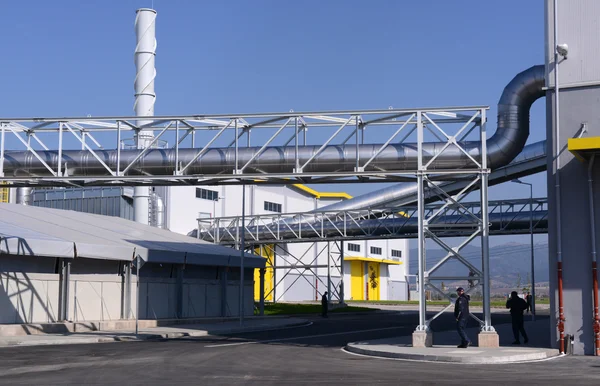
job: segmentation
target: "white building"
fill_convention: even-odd
[[[408,262],[408,240],[392,239],[388,240],[353,241],[348,239],[344,244],[344,300],[407,300],[409,295],[406,275],[409,271]],[[269,259],[272,264],[267,270],[265,278],[265,294],[268,301],[285,301],[318,300],[327,287],[327,243],[288,243],[255,250]],[[165,204],[165,227],[171,231],[186,234],[198,227],[197,218],[240,216],[242,211],[242,186],[156,187],[156,192],[162,197]],[[300,184],[285,186],[266,186],[254,185],[246,187],[246,215],[289,213],[305,213],[352,197],[345,193],[322,193]],[[334,299],[338,297],[340,278],[339,268],[331,268],[330,272],[332,295]],[[330,243],[329,250],[334,259],[339,259],[339,248]],[[255,276],[256,299],[258,297],[258,272]],[[293,264],[304,266],[296,269],[284,268]],[[309,268],[305,266],[319,266],[319,268]]]

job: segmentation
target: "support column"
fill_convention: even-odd
[[[71,262],[66,259],[61,259],[59,265],[60,263],[59,290],[59,302],[58,321],[67,321],[69,314],[68,310],[69,306],[69,296],[70,276],[70,272]]]
[[[221,316],[226,318],[227,314],[227,299],[228,271],[228,267],[224,267],[221,273]]]
[[[328,304],[328,308],[330,303],[331,305],[331,274],[330,270],[331,262],[331,257],[330,242],[328,242],[327,245],[327,286],[328,298],[327,296]],[[317,277],[318,275],[318,268],[316,269],[317,273]]]
[[[122,291],[121,314],[121,319],[129,319],[131,315],[131,262],[123,262],[124,267],[123,268]]]
[[[183,318],[183,303],[184,299],[183,292],[183,285],[185,265],[177,265],[177,271],[176,294],[176,317],[180,319]]]
[[[433,337],[426,322],[426,314],[425,277],[425,259],[424,204],[424,177],[422,171],[417,174],[418,206],[418,281],[419,303],[419,324],[413,334],[413,347],[431,347],[433,344]]]
[[[340,282],[340,286],[339,290],[340,298],[339,303],[341,304],[345,304],[345,296],[344,275],[344,241],[340,241],[340,277],[341,275]]]
[[[487,168],[487,139],[486,126],[487,128],[486,109],[481,110],[481,150],[482,154],[481,167],[481,182],[480,197],[482,237],[481,235],[482,257],[483,291],[483,302],[484,324],[478,337],[478,343],[479,347],[499,347],[499,337],[492,325],[491,320],[491,305],[490,301],[491,295],[491,288],[489,258],[489,220],[488,197],[488,189],[489,171]]]
[[[262,267],[259,271],[259,315],[262,316],[264,315],[264,310],[265,290],[265,277],[266,269]]]

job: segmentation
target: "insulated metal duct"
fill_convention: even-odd
[[[544,95],[544,66],[539,65],[522,72],[506,86],[498,104],[498,122],[496,132],[487,142],[489,168],[493,169],[506,165],[517,156],[524,146],[529,134],[529,110],[534,101]],[[328,172],[353,171],[356,165],[357,147],[353,145],[332,145],[327,147],[304,168],[304,172]],[[381,168],[391,171],[413,170],[417,168],[417,144],[411,143],[389,145],[377,155],[367,169],[374,170]],[[258,155],[249,166],[266,173],[292,173],[295,166],[295,147],[271,146]],[[208,174],[232,172],[235,167],[235,148],[211,148],[187,169],[187,174]],[[456,147],[450,146],[443,150],[444,143],[423,143],[424,163],[438,155],[435,161],[430,165],[430,169],[461,169],[472,165],[471,160]],[[138,162],[132,173],[160,175],[172,175],[175,167],[175,149],[150,149]],[[107,175],[107,170],[89,151],[62,151],[62,161],[68,175]],[[4,172],[14,174],[27,173],[40,176],[49,175],[48,170],[30,151],[5,152]],[[461,147],[474,159],[480,159],[481,142],[477,141],[460,142]],[[377,154],[381,144],[358,145],[359,159],[368,159]],[[117,150],[96,151],[100,159],[112,168],[116,168]],[[259,152],[260,147],[239,148],[239,163],[243,165]],[[321,146],[301,146],[299,150],[300,163],[306,163]],[[58,151],[38,151],[41,158],[52,167],[58,166]],[[183,165],[195,159],[198,149],[179,149],[178,158]],[[121,171],[134,160],[141,150],[121,151]]]
[[[347,200],[319,208],[317,211],[338,211],[397,207],[417,203],[417,184],[400,183],[372,192],[367,193]],[[507,165],[496,169],[490,174],[489,181],[490,186],[546,170],[547,165],[546,158],[546,140],[524,146],[523,151],[511,162]],[[459,180],[450,182],[434,182],[448,194],[457,194],[471,182]],[[435,202],[440,198],[429,188],[425,188],[425,202]]]

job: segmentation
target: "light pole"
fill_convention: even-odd
[[[531,291],[532,299],[531,303],[532,321],[535,321],[535,290],[534,255],[534,249],[533,226],[533,193],[532,184],[524,182],[518,179],[514,179],[510,182],[526,185],[528,185],[530,189],[530,197],[529,201],[530,211],[530,230],[531,264]]]

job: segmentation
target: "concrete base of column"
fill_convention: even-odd
[[[495,348],[499,348],[499,335],[495,332],[480,332],[478,335],[478,347]]]
[[[428,347],[432,347],[433,345],[433,335],[431,332],[421,331],[415,331],[412,335],[412,346],[415,347],[421,347],[419,348]]]

